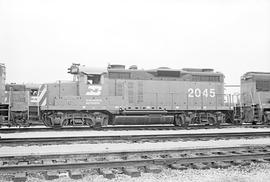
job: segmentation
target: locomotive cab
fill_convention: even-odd
[[[106,125],[106,115],[101,112],[104,108],[104,103],[103,99],[105,92],[103,91],[104,75],[104,70],[100,69],[86,68],[77,64],[72,64],[68,72],[73,75],[73,81],[59,81],[55,83],[44,84],[40,90],[39,98],[41,107],[42,117],[43,121],[46,126],[55,127],[70,126],[78,126],[87,125],[92,127],[97,126]]]

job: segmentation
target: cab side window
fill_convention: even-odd
[[[30,95],[33,96],[37,96],[38,94],[38,90],[36,89],[31,89],[30,91]]]
[[[87,75],[87,84],[92,84],[90,85],[95,84],[100,84],[101,79],[101,75]]]

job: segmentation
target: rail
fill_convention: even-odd
[[[220,148],[208,148],[186,149],[164,150],[133,151],[127,152],[113,152],[89,154],[71,154],[65,155],[61,154],[52,156],[48,155],[37,155],[13,157],[0,157],[2,163],[0,166],[0,174],[15,174],[15,179],[18,172],[17,178],[26,180],[28,174],[35,172],[44,172],[48,178],[51,178],[49,171],[68,171],[72,178],[73,177],[76,175],[82,178],[83,174],[83,170],[88,169],[97,170],[99,174],[109,178],[115,177],[113,168],[117,168],[127,175],[135,176],[139,176],[141,172],[138,168],[143,168],[147,172],[151,169],[155,172],[164,168],[180,169],[187,168],[206,169],[204,168],[229,167],[229,166],[255,162],[270,162],[270,146],[263,146],[222,147]],[[53,178],[56,178],[59,172],[53,173]]]
[[[221,138],[222,139],[240,138],[255,137],[270,137],[270,131],[266,132],[238,132],[216,133],[204,133],[182,134],[159,134],[137,135],[121,135],[99,136],[83,136],[61,137],[54,137],[24,138],[0,138],[0,145],[6,144],[10,145],[33,144],[42,144],[55,143],[59,143],[63,144],[64,143],[71,142],[75,143],[80,142],[94,143],[109,142],[111,143],[132,141],[139,142],[144,142],[147,140],[156,141],[167,140],[165,141],[178,140],[198,140],[207,139],[209,140]]]

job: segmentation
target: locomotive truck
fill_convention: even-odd
[[[229,97],[224,94],[224,75],[211,69],[194,69],[190,68],[178,69],[171,69],[164,67],[148,70],[137,69],[137,66],[132,66],[126,70],[124,65],[109,65],[107,69],[87,68],[78,64],[74,64],[68,69],[68,73],[73,74],[73,81],[43,84],[39,90],[40,115],[45,125],[50,127],[54,127],[86,125],[93,127],[112,125],[130,125],[153,124],[173,124],[177,126],[181,126],[189,124],[218,124],[226,122],[231,123],[233,120],[233,112],[231,103],[224,103],[224,97]]]

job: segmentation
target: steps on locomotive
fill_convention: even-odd
[[[259,122],[260,120],[260,108],[258,104],[254,105],[252,105],[254,115],[253,118],[254,122]]]
[[[39,107],[37,106],[29,106],[29,119],[32,120],[39,120]]]
[[[9,105],[7,104],[0,104],[0,114],[1,120],[8,120],[9,114]]]
[[[243,111],[242,106],[238,105],[237,105],[233,107],[233,113],[234,123],[236,124],[240,124],[242,121],[243,115]]]

